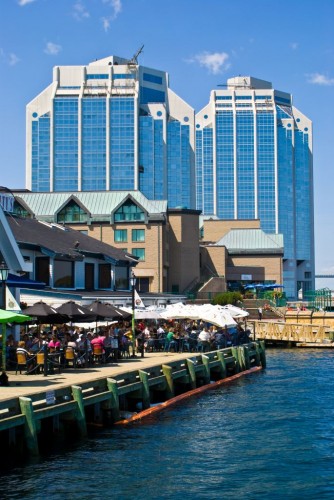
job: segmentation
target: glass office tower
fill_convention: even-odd
[[[149,199],[167,199],[170,207],[180,207],[195,208],[194,114],[194,110],[168,87],[168,73],[140,66],[136,62],[112,56],[91,63],[86,66],[71,66],[55,67],[53,73],[53,83],[27,105],[27,132],[26,187],[32,191],[47,192],[113,190],[139,190]]]
[[[290,94],[274,90],[271,83],[250,77],[236,77],[228,80],[226,89],[212,91],[209,104],[196,115],[196,185],[197,209],[202,209],[204,216],[225,219],[260,219],[262,229],[268,233],[282,233],[284,237],[284,256],[283,263],[284,289],[288,298],[297,298],[299,290],[307,291],[314,288],[314,236],[313,201],[312,122],[292,105],[292,98]]]

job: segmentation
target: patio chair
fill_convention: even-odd
[[[101,345],[97,344],[94,344],[92,345],[93,349],[93,361],[95,362],[99,362],[100,364],[104,363],[105,359],[103,347]]]
[[[71,363],[74,369],[76,366],[76,355],[75,351],[73,347],[66,347],[65,352],[65,365],[68,366],[69,366]]]

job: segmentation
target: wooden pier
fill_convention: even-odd
[[[83,369],[67,369],[64,373],[51,375],[46,378],[41,375],[17,375],[9,373],[10,387],[0,387],[0,444],[2,451],[2,460],[7,460],[9,455],[18,459],[39,455],[45,440],[53,436],[63,436],[70,428],[71,436],[86,437],[88,425],[109,425],[121,420],[125,411],[131,414],[138,411],[138,405],[145,411],[153,404],[160,403],[207,385],[250,370],[255,367],[265,367],[266,363],[264,342],[253,342],[245,345],[232,347],[206,353],[150,353],[144,358],[135,358],[123,361],[118,365],[113,364]]]
[[[333,335],[333,328],[331,325],[319,324],[310,324],[302,322],[297,323],[278,321],[253,321],[253,332],[256,340],[263,340],[267,344],[280,344],[298,347],[300,347],[334,348]]]

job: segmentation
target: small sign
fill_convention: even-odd
[[[253,277],[252,279],[252,275],[248,274],[242,274],[241,276],[241,280],[246,281],[252,281]]]
[[[49,405],[54,405],[55,403],[55,392],[53,391],[50,391],[46,392],[46,404]]]

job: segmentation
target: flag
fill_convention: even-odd
[[[145,306],[137,291],[135,289],[134,293],[135,297],[135,308],[145,308]]]
[[[8,287],[6,287],[6,310],[10,311],[21,312],[21,309],[19,305],[14,297],[10,291]]]

